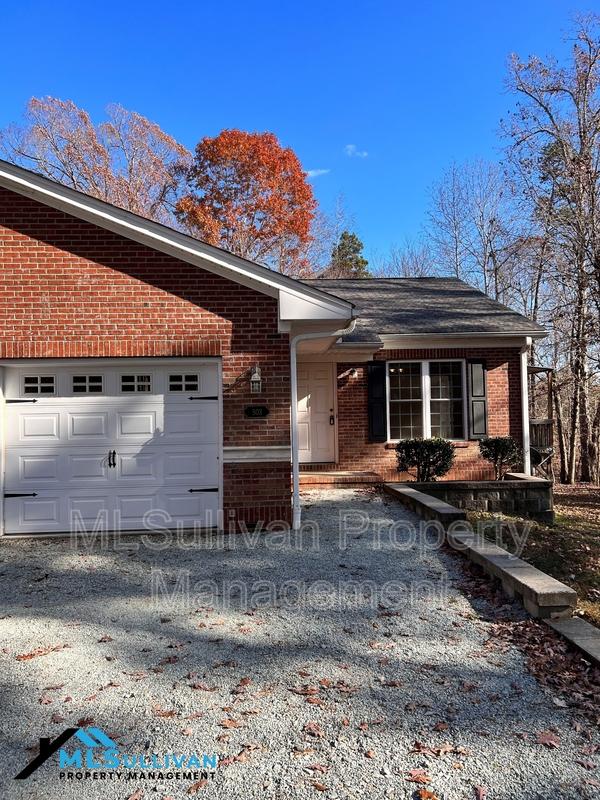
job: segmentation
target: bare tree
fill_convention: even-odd
[[[189,151],[155,124],[141,115],[116,105],[107,106],[107,120],[95,126],[86,111],[77,107],[73,102],[50,97],[30,99],[23,124],[10,126],[0,132],[0,151],[9,160],[78,190],[160,222],[173,225],[175,221],[172,212],[178,185],[177,166],[190,159]]]
[[[375,272],[378,277],[404,277],[409,278],[430,277],[436,274],[431,247],[427,240],[416,240],[406,239],[402,246],[393,245],[388,254],[377,259]]]
[[[563,66],[554,59],[542,60],[534,56],[523,62],[516,55],[511,58],[510,86],[519,98],[518,107],[504,126],[511,140],[509,156],[518,165],[535,217],[545,219],[555,261],[555,271],[550,277],[555,295],[561,297],[562,305],[556,305],[553,319],[563,336],[563,346],[557,354],[561,373],[559,410],[567,405],[566,441],[563,470],[567,480],[598,481],[598,411],[596,407],[598,390],[598,317],[600,290],[599,218],[600,214],[600,20],[596,17],[579,18],[568,65]]]

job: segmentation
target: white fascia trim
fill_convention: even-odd
[[[333,296],[257,264],[250,262],[155,222],[82,193],[15,165],[0,160],[0,185],[6,188],[141,243],[190,263],[258,290],[270,296],[277,297],[279,290],[303,300],[309,300],[323,308],[331,308],[332,318],[351,317],[353,305],[349,302]]]
[[[110,357],[99,358],[95,357],[85,358],[78,357],[70,358],[24,358],[0,360],[0,366],[15,367],[31,367],[34,363],[48,367],[57,366],[73,367],[82,366],[88,367],[93,365],[104,366],[123,366],[127,361],[137,366],[150,365],[158,366],[174,363],[184,366],[194,364],[213,364],[221,360],[223,356],[201,356],[195,357],[160,356],[156,357],[122,357],[118,358]]]
[[[223,448],[223,457],[224,463],[252,463],[275,462],[282,462],[291,463],[291,445],[285,445],[283,446],[227,446]]]
[[[425,348],[449,348],[466,347],[470,348],[481,347],[523,347],[532,337],[525,334],[520,335],[514,334],[494,334],[480,333],[478,334],[453,334],[449,335],[435,334],[428,335],[398,334],[381,334],[382,343],[380,349]]]

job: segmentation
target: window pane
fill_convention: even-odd
[[[459,439],[464,438],[463,423],[463,407],[462,400],[443,401],[437,401],[431,400],[431,436],[451,439]]]
[[[431,395],[430,411],[431,417],[431,435],[435,437],[454,439],[464,438],[463,407],[463,389],[462,362],[430,362],[429,369],[430,373]]]
[[[390,435],[391,439],[401,439],[421,437],[423,433],[422,420],[422,399],[421,362],[405,362],[403,363],[389,363],[389,385],[390,395],[389,399]]]
[[[415,402],[404,402],[392,403],[390,406],[390,435],[392,439],[399,439],[416,438],[422,436],[422,405],[420,401]]]
[[[55,381],[54,376],[25,376],[23,382],[23,394],[53,394],[55,390]]]

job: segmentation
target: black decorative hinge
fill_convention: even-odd
[[[218,396],[189,396],[188,399],[191,400],[218,400]]]
[[[37,496],[37,493],[33,492],[34,493],[4,493],[4,498],[8,498],[29,497],[33,497]]]
[[[35,403],[37,402],[37,398],[34,398],[30,399],[6,399],[5,403],[9,404],[20,403]]]
[[[199,488],[197,489],[189,489],[188,492],[191,493],[196,493],[213,492],[217,492],[220,490],[217,488]]]

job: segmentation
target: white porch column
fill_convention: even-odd
[[[527,371],[528,353],[532,341],[528,337],[526,346],[522,348],[520,353],[521,393],[521,414],[523,434],[522,437],[522,443],[524,454],[523,465],[525,474],[531,475],[530,435],[529,424],[529,412],[528,375]]]

